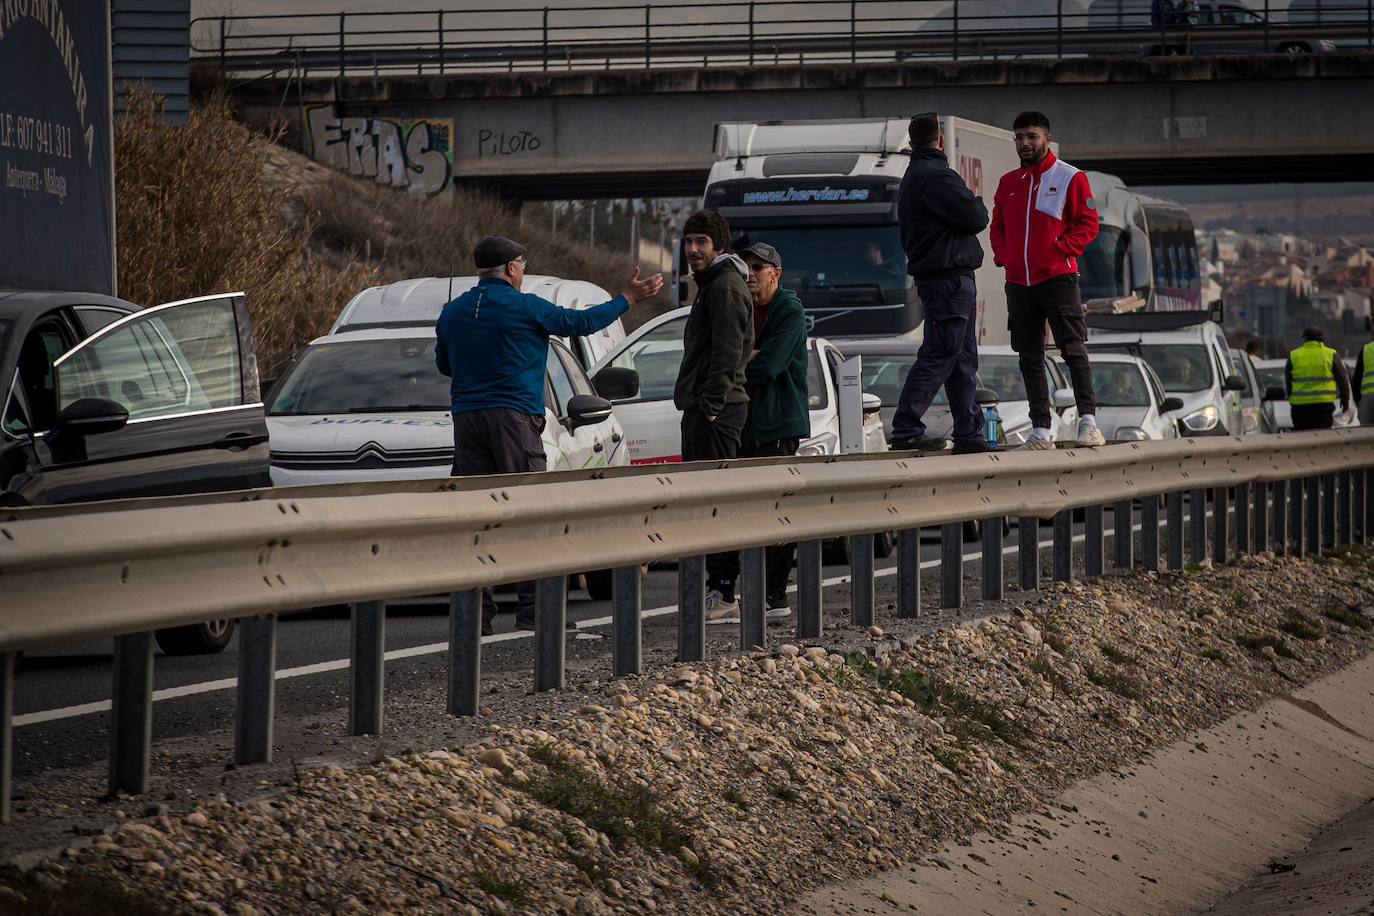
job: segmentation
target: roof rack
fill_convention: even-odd
[[[1224,315],[1222,300],[1214,300],[1206,310],[1172,311],[1136,311],[1125,313],[1101,314],[1086,314],[1085,320],[1088,327],[1099,330],[1116,331],[1161,331],[1176,330],[1211,322],[1221,325]]]

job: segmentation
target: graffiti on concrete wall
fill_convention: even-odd
[[[380,184],[407,191],[418,196],[431,196],[450,189],[453,167],[454,127],[452,119],[419,118],[408,119],[338,116],[332,106],[320,106],[308,110],[308,147],[313,158],[356,177],[371,178]]]

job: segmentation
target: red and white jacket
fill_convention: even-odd
[[[1078,273],[1077,258],[1098,235],[1098,215],[1087,175],[1049,151],[1040,163],[1012,171],[1002,177],[995,194],[990,230],[990,240],[996,265],[1005,268],[1007,282],[1030,287],[1059,276]]]

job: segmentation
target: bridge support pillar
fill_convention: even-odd
[[[613,625],[614,636],[613,653],[614,676],[619,677],[642,672],[642,583],[640,566],[617,567],[612,573]]]
[[[848,537],[848,549],[851,572],[851,622],[856,626],[873,626],[875,609],[874,586],[874,534],[861,534]]]
[[[240,765],[271,762],[274,719],[277,617],[273,614],[244,619],[239,622],[239,647],[235,734],[235,763]]]
[[[448,713],[455,716],[476,716],[480,709],[481,642],[482,592],[478,589],[450,593],[448,682]]]
[[[384,601],[356,603],[351,607],[350,658],[350,707],[349,736],[382,735],[383,721],[385,626],[386,618]]]
[[[898,595],[898,617],[905,619],[919,618],[921,610],[920,528],[899,530],[897,537]]]
[[[1037,590],[1040,585],[1039,549],[1039,519],[1034,517],[1018,517],[1018,576],[1020,587],[1024,590]]]
[[[706,590],[705,556],[683,557],[679,561],[678,662],[696,662],[705,660],[705,617],[704,606]]]
[[[541,692],[563,689],[565,680],[565,641],[567,584],[564,575],[537,579],[536,586],[535,654],[535,692]]]
[[[740,627],[741,651],[745,652],[766,646],[765,595],[765,547],[756,547],[740,550],[739,598],[741,617]]]
[[[140,794],[146,791],[151,753],[154,635],[151,631],[117,636],[114,649],[112,707],[110,727],[111,747],[109,788],[112,795],[118,792]]]
[[[1070,582],[1073,578],[1073,517],[1072,510],[1064,510],[1054,515],[1053,526],[1053,576],[1055,581]]]
[[[982,597],[986,600],[1000,600],[1003,596],[1003,555],[1004,519],[1001,515],[984,519],[981,524],[982,546]]]
[[[956,609],[962,607],[963,523],[944,524],[941,529],[941,607],[947,609]]]
[[[1166,494],[1166,569],[1172,571],[1180,571],[1184,569],[1185,563],[1184,492],[1174,491]]]
[[[822,632],[822,542],[818,540],[804,541],[798,545],[797,576],[797,639],[819,639]]]

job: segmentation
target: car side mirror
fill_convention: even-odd
[[[1076,406],[1076,398],[1071,388],[1061,388],[1053,392],[1052,399],[1052,403],[1055,409],[1060,410],[1064,410]]]
[[[975,391],[975,401],[980,408],[995,407],[999,404],[999,398],[996,392],[987,388],[977,388]]]
[[[593,395],[575,395],[568,402],[568,416],[572,429],[575,430],[583,426],[598,424],[609,418],[612,413],[612,404],[606,399]]]
[[[632,398],[639,394],[640,386],[640,376],[636,370],[620,367],[608,366],[597,373],[593,380],[593,385],[600,397],[611,401]]]
[[[1183,408],[1184,402],[1182,398],[1175,396],[1167,396],[1162,402],[1160,406],[1161,413],[1167,413],[1179,410]]]
[[[123,428],[128,423],[129,415],[125,406],[111,400],[99,398],[83,398],[75,401],[62,410],[57,416],[54,425],[54,432],[64,436],[81,437],[113,432]]]
[[[1233,375],[1226,377],[1223,383],[1223,388],[1228,391],[1243,391],[1245,387],[1243,379],[1237,375]]]
[[[862,413],[868,415],[880,411],[882,404],[881,398],[876,394],[868,392],[864,392],[861,399],[862,403]]]
[[[1263,400],[1268,401],[1282,401],[1287,399],[1287,390],[1284,386],[1271,385],[1266,388],[1263,395]]]

